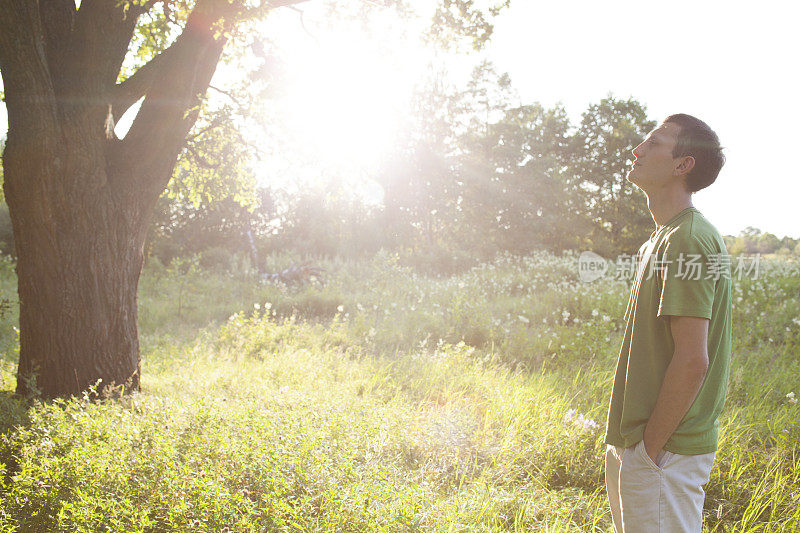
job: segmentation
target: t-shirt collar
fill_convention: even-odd
[[[665,228],[670,226],[686,214],[691,211],[698,211],[693,205],[682,210],[661,226],[657,226],[657,228],[652,232],[649,240],[653,240],[661,230]]]

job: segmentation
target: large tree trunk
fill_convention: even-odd
[[[15,236],[20,306],[20,353],[17,392],[24,395],[39,394],[45,397],[65,396],[95,386],[97,394],[138,389],[140,364],[137,324],[137,287],[143,259],[142,252],[146,223],[136,199],[117,196],[106,186],[89,196],[72,197],[52,187],[32,195],[31,191],[19,192],[12,186],[6,189]],[[41,176],[43,182],[54,184],[73,181],[75,177],[59,176],[54,169],[52,174]],[[12,165],[7,172],[12,178],[21,171]]]
[[[24,235],[36,238],[37,228],[17,217],[16,224],[20,313],[20,353],[17,392],[26,395],[40,391],[44,397],[64,396],[98,385],[96,391],[101,392],[108,387],[124,385],[129,390],[139,389],[139,354],[136,293],[142,261],[141,245],[137,246],[123,220],[107,220],[89,234],[58,235],[59,247],[55,263],[45,262],[36,247],[19,236]]]
[[[137,326],[137,287],[143,261],[143,244],[154,205],[167,184],[187,134],[197,118],[199,104],[213,74],[225,42],[215,25],[229,4],[218,0],[199,0],[183,32],[173,44],[120,85],[115,82],[139,13],[154,3],[126,10],[122,2],[84,2],[78,12],[71,0],[0,0],[0,72],[3,76],[10,127],[3,157],[5,190],[15,237],[20,306],[20,355],[17,389],[22,395],[39,394],[46,398],[77,394],[93,386],[98,394],[139,389],[140,361]],[[118,116],[143,95],[145,99],[126,139],[118,140],[109,129],[107,119],[112,108]]]

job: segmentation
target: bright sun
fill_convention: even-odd
[[[324,185],[332,180],[368,201],[380,201],[380,187],[370,178],[393,148],[400,133],[407,125],[414,89],[430,62],[430,52],[423,46],[408,19],[402,20],[390,11],[373,13],[368,32],[360,21],[345,23],[325,24],[325,12],[308,7],[304,13],[304,22],[296,11],[280,8],[261,24],[260,33],[278,44],[283,65],[283,87],[278,97],[262,103],[279,124],[277,128],[244,127],[253,144],[263,147],[274,146],[271,156],[262,158],[254,169],[259,182],[273,186],[295,188]],[[139,108],[137,103],[118,122],[116,130],[120,138],[125,135]],[[241,73],[221,65],[214,78],[222,86]],[[284,142],[274,143],[276,134],[285,137]],[[212,91],[210,97],[220,97]]]
[[[297,13],[287,12],[279,20],[273,19],[269,26],[281,48],[285,64],[287,84],[280,99],[264,104],[275,107],[291,139],[291,145],[297,147],[305,163],[313,163],[319,170],[315,179],[320,180],[331,174],[365,174],[376,168],[391,149],[408,113],[414,85],[426,63],[425,50],[420,46],[411,45],[399,29],[390,27],[385,31],[367,33],[359,23],[317,28],[306,19],[305,27],[300,25]]]
[[[404,82],[379,54],[372,50],[362,36],[338,34],[326,39],[326,46],[298,59],[298,66],[286,104],[288,123],[297,137],[308,143],[323,161],[333,164],[361,163],[371,165],[377,162],[391,143],[400,123],[401,108],[407,95]]]

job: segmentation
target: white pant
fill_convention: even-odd
[[[702,486],[708,482],[713,464],[715,452],[699,455],[681,455],[663,451],[657,458],[657,464],[652,461],[645,451],[644,442],[640,441],[637,445],[626,449],[609,445],[606,454],[605,476],[615,533],[700,533],[702,524],[702,515],[705,493]]]

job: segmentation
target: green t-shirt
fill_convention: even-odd
[[[720,234],[695,208],[688,208],[679,213],[663,226],[656,230],[638,252],[636,274],[626,312],[626,328],[617,366],[608,416],[606,443],[627,448],[642,440],[645,428],[656,402],[663,379],[675,351],[668,315],[709,318],[708,351],[709,364],[705,379],[694,402],[664,447],[668,451],[684,455],[696,455],[716,451],[718,438],[718,418],[724,404],[729,372],[731,345],[731,276],[730,259]]]

